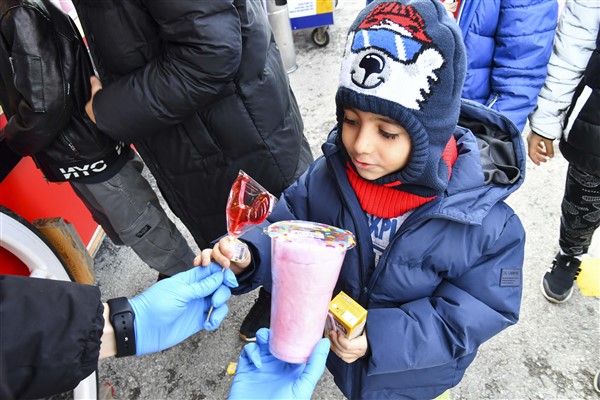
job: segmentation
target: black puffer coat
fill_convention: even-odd
[[[124,165],[132,152],[122,144],[103,134],[87,117],[84,107],[91,94],[89,77],[93,72],[87,51],[77,29],[69,17],[53,5],[50,0],[0,0],[0,102],[9,120],[2,132],[11,151],[20,156],[31,156],[49,181],[77,181],[87,183],[101,182],[110,178]]]
[[[577,91],[578,94],[585,90],[588,97],[587,98],[584,105],[576,116],[571,114],[569,118],[575,118],[569,134],[567,138],[562,138],[559,145],[561,152],[567,160],[586,172],[600,177],[600,31],[596,39],[596,48],[593,52],[588,63],[582,80]]]
[[[305,170],[313,157],[304,135],[301,117],[261,2],[250,0],[199,1],[195,0],[74,0],[96,62],[104,88],[94,98],[94,111],[99,128],[116,139],[133,143],[150,169],[170,207],[188,228],[201,248],[226,231],[225,206],[229,188],[241,168],[277,196]]]

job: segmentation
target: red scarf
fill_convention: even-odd
[[[352,166],[348,161],[346,168],[347,175],[351,185],[355,192],[363,210],[368,213],[375,216],[388,219],[399,216],[432,200],[438,196],[428,197],[423,197],[392,188],[402,184],[398,181],[383,185],[377,185],[361,178]],[[448,167],[448,179],[450,179],[452,168],[458,156],[456,141],[452,136],[442,155],[442,158]]]

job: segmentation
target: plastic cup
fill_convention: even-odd
[[[272,290],[270,331],[270,352],[280,360],[292,363],[303,363],[307,361],[315,346],[322,337],[329,306],[347,249],[353,248],[355,241],[351,232],[328,225],[304,221],[281,221],[269,226],[265,231],[271,237],[272,275],[273,286]]]

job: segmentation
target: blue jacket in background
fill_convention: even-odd
[[[459,155],[454,165],[448,189],[436,199],[416,209],[401,226],[376,265],[368,221],[348,180],[333,131],[323,147],[324,156],[315,161],[298,181],[285,191],[269,218],[270,222],[293,219],[307,220],[333,225],[352,231],[357,238],[357,246],[347,252],[334,294],[342,290],[368,309],[366,328],[369,350],[365,356],[349,365],[330,352],[327,365],[340,389],[349,399],[416,398],[433,398],[459,383],[481,344],[518,320],[522,293],[522,270],[524,255],[525,233],[520,220],[504,200],[523,183],[525,168],[525,152],[520,135],[515,126],[502,115],[474,102],[464,101],[461,113],[461,122],[455,133]],[[248,271],[238,277],[240,284],[239,293],[246,292],[264,283],[270,283],[270,239],[257,228],[241,237],[250,245],[254,260]]]
[[[467,73],[462,97],[485,104],[509,117],[521,132],[524,128],[529,114],[535,106],[538,93],[543,85],[547,74],[547,66],[551,53],[557,23],[558,5],[556,0],[461,0],[457,21],[462,33],[467,52]]]

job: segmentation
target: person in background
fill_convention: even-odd
[[[569,163],[561,209],[561,220],[558,244],[559,248],[550,268],[543,276],[541,284],[542,293],[547,300],[554,303],[566,302],[572,295],[574,281],[580,271],[581,259],[588,252],[594,233],[600,225],[600,214],[597,206],[600,194],[600,3],[581,0],[572,0],[567,2],[558,27],[553,51],[548,68],[548,76],[538,98],[537,105],[529,117],[531,131],[528,137],[528,155],[536,165],[541,165],[554,156],[553,141],[559,140],[560,151]]]
[[[581,270],[582,257],[588,252],[594,234],[600,225],[599,203],[600,199],[600,3],[592,1],[568,0],[561,15],[548,68],[548,75],[538,98],[537,105],[529,117],[531,131],[528,137],[528,155],[536,165],[541,165],[554,156],[553,140],[559,140],[560,151],[568,162],[568,167],[562,204],[558,245],[559,249],[547,272],[541,278],[541,293],[551,303],[563,303],[571,298],[574,288],[574,282]],[[593,388],[600,393],[599,372],[593,378]]]
[[[211,241],[226,233],[225,207],[230,187],[241,168],[276,197],[303,173],[313,158],[308,142],[304,136],[301,116],[261,1],[242,0],[204,1],[141,0],[124,2],[119,0],[73,0],[88,39],[102,83],[94,79],[92,100],[88,106],[88,114],[101,130],[115,139],[134,144],[155,178],[158,186],[171,209],[187,227],[200,249],[207,247]],[[251,314],[241,326],[241,337],[253,340],[256,330],[270,320],[268,314],[257,312],[257,322]],[[261,289],[256,309],[270,309],[269,293]]]
[[[520,132],[502,114],[472,101],[460,101],[466,66],[466,55],[460,31],[438,0],[375,1],[360,12],[350,27],[342,60],[336,101],[337,123],[322,148],[324,156],[317,159],[297,182],[284,191],[267,221],[300,220],[328,224],[354,233],[357,245],[347,252],[333,294],[343,291],[368,311],[364,333],[350,340],[340,331],[329,331],[332,346],[327,365],[343,395],[350,399],[412,398],[432,399],[459,383],[483,343],[518,321],[521,304],[525,233],[519,218],[504,200],[523,184],[525,167],[525,152]],[[240,263],[231,263],[230,238],[223,238],[211,249],[204,249],[194,263],[207,266],[212,260],[234,271],[240,285],[233,293],[243,293],[271,280],[271,238],[255,228],[239,238],[248,244],[250,256]]]
[[[104,134],[89,119],[85,111],[85,105],[91,93],[89,77],[93,70],[86,47],[73,21],[49,0],[0,0],[0,104],[9,120],[1,132],[4,142],[13,153],[21,157],[30,156],[49,182],[68,182],[92,215],[116,245],[129,245],[147,265],[163,274],[171,275],[191,268],[194,254],[185,239],[161,206],[156,194],[142,174],[143,163],[129,146]]]
[[[461,30],[467,53],[467,70],[462,97],[479,102],[505,115],[516,125],[519,131],[523,131],[529,115],[536,103],[537,96],[544,82],[547,70],[547,64],[551,54],[558,13],[558,5],[556,0],[456,0],[443,2],[447,9],[455,19]]]

